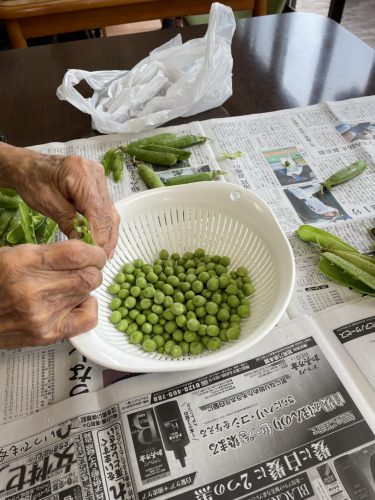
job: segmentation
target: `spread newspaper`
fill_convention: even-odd
[[[170,374],[137,375],[101,368],[74,349],[68,341],[47,347],[0,351],[0,499],[14,500],[29,499],[68,500],[104,499],[255,500],[267,499],[296,500],[307,498],[340,499],[375,499],[375,298],[362,297],[326,279],[317,269],[318,256],[313,247],[297,239],[294,232],[302,222],[326,228],[369,256],[374,250],[374,240],[367,229],[375,226],[375,96],[328,103],[263,114],[195,122],[162,130],[203,135],[212,139],[192,150],[189,170],[226,170],[225,180],[255,191],[270,205],[291,243],[296,261],[297,273],[295,294],[281,323],[257,345],[226,364],[195,371]],[[134,140],[134,136],[113,135],[33,147],[39,151],[60,154],[79,154],[99,161],[107,149]],[[360,158],[368,162],[368,169],[356,178],[318,197],[319,184],[334,172]],[[114,202],[146,188],[129,160],[121,183],[108,182]],[[159,172],[162,177],[182,174],[176,170]]]

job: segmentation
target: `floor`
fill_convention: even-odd
[[[375,0],[346,0],[343,16],[341,24],[343,26],[361,39],[370,46],[375,49]],[[313,12],[324,15],[328,15],[330,0],[297,0],[296,10],[304,12]]]
[[[360,38],[366,43],[375,49],[375,0],[346,0],[346,3],[341,24],[350,31]],[[122,34],[149,31],[153,30],[157,30],[161,28],[161,23],[159,19],[153,21],[141,22],[110,27],[106,28],[106,32],[107,36],[113,36]],[[324,15],[328,15],[330,0],[297,0],[296,10],[300,12],[312,12]]]

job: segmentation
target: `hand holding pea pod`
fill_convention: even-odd
[[[97,246],[89,246],[78,240],[70,240],[49,245],[20,245],[13,248],[6,247],[0,248],[0,348],[17,348],[21,347],[47,345],[92,329],[97,324],[97,302],[89,293],[99,286],[102,280],[101,271],[106,261],[106,255],[103,249]]]
[[[32,209],[56,221],[59,227],[68,237],[73,235],[72,221],[77,212],[83,214],[90,220],[92,233],[96,243],[104,248],[109,258],[113,255],[117,241],[119,224],[120,220],[109,193],[107,182],[103,171],[103,167],[98,163],[79,156],[48,155],[0,143],[0,164],[6,165],[1,171],[3,185],[16,189],[23,201]],[[9,198],[10,194],[4,193]]]
[[[304,241],[311,242],[317,244],[320,248],[321,253],[320,257],[319,270],[330,279],[341,285],[349,287],[356,292],[375,296],[375,259],[369,256],[363,255],[356,249],[352,247],[333,234],[313,226],[303,225],[297,229],[296,234]]]

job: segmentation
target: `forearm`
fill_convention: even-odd
[[[20,183],[21,179],[25,179],[28,170],[29,170],[38,164],[42,160],[42,156],[38,153],[22,148],[16,147],[0,142],[0,187],[10,187],[16,189]]]

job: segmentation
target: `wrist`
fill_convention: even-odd
[[[46,156],[24,148],[15,147],[4,143],[0,143],[0,187],[9,187],[17,190],[22,189],[24,182],[29,183],[28,179],[36,174],[36,175]]]

